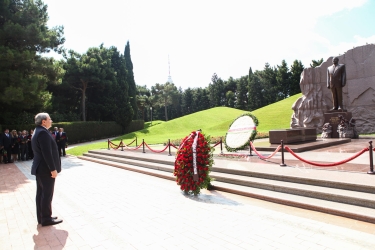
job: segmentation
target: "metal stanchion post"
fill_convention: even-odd
[[[282,160],[282,164],[281,162],[280,166],[286,166],[286,164],[284,162],[284,144],[282,139],[281,142],[281,148]]]
[[[142,139],[143,151],[144,154],[145,152],[145,146],[144,139]]]
[[[110,150],[110,140],[108,138],[108,150]]]
[[[138,146],[137,143],[137,137],[135,138],[136,146],[137,147]]]
[[[120,144],[122,149],[121,150],[121,151],[125,151],[123,149],[123,143],[122,138]]]
[[[251,144],[251,140],[250,139],[249,148],[249,156],[254,156],[252,154],[252,150],[251,146],[250,142]]]
[[[220,137],[220,142],[221,154],[223,154],[223,148],[222,141],[222,137]]]
[[[168,139],[169,141],[169,145],[168,143],[169,149],[169,156],[172,156],[171,151],[171,147],[170,149],[171,144],[170,143],[170,139]]]
[[[369,141],[369,150],[370,166],[370,171],[366,173],[369,174],[375,174],[373,167],[373,150],[372,141]]]

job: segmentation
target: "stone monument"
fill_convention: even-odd
[[[329,112],[333,107],[332,95],[331,90],[327,88],[327,70],[332,64],[332,57],[329,58],[319,66],[315,68],[305,68],[301,74],[300,85],[301,91],[303,95],[293,104],[292,108],[294,112],[291,118],[291,128],[316,128],[318,132],[322,132],[323,125],[328,122],[332,127],[332,137],[339,137],[337,130],[340,122],[339,115],[343,116],[347,120],[355,119],[356,128],[358,133],[371,133],[375,132],[375,44],[369,44],[362,46],[353,48],[338,57],[340,63],[345,64],[346,72],[346,84],[342,89],[342,110],[334,110],[333,113]],[[330,114],[327,121],[324,114]],[[346,110],[343,110],[344,106]]]

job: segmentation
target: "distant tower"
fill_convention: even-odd
[[[169,54],[168,56],[168,61],[169,73],[167,82],[172,83],[173,83],[173,81],[170,74],[170,65]]]

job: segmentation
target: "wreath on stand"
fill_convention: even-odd
[[[249,113],[245,113],[235,119],[229,127],[228,131],[225,137],[225,146],[228,152],[235,152],[243,149],[249,145],[250,141],[254,141],[255,137],[257,133],[256,127],[257,127],[259,123],[257,118],[253,114]]]
[[[187,194],[199,195],[201,188],[210,188],[211,179],[209,175],[211,171],[213,162],[213,155],[212,153],[214,149],[210,147],[210,136],[205,136],[200,130],[191,132],[191,134],[183,139],[181,144],[176,154],[175,166],[174,171],[174,176],[176,176],[176,181],[182,191],[183,191]]]

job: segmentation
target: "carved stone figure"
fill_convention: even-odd
[[[355,127],[355,122],[357,122],[353,118],[349,121],[343,117],[344,116],[339,115],[340,122],[338,126],[337,131],[339,134],[339,138],[349,138],[358,139],[358,134]]]
[[[325,123],[323,126],[322,131],[321,138],[331,138],[332,128],[331,124],[329,123]]]
[[[327,88],[331,90],[332,96],[333,108],[330,110],[335,110],[342,111],[343,109],[342,89],[346,84],[346,72],[345,65],[343,64],[338,64],[339,60],[339,58],[338,57],[334,57],[332,61],[333,65],[327,68]]]

